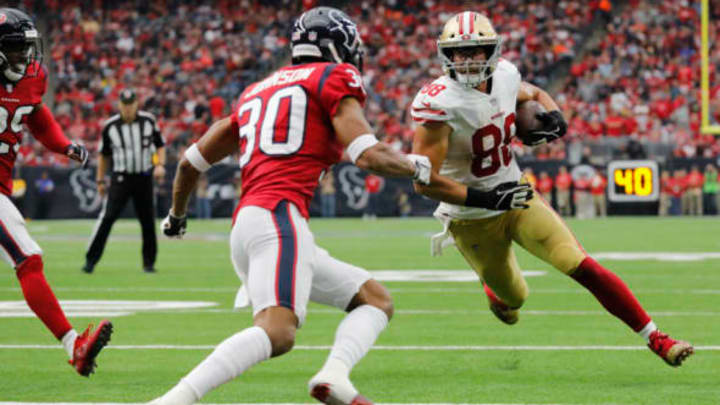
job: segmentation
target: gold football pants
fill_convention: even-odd
[[[561,218],[536,193],[528,203],[529,209],[515,209],[491,218],[452,221],[449,228],[458,249],[483,281],[490,287],[503,302],[512,307],[520,307],[528,295],[528,288],[511,246],[514,241],[532,254],[566,274],[571,274],[587,256],[585,252]]]

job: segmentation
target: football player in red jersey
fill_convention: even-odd
[[[109,321],[103,320],[94,331],[89,327],[79,337],[68,321],[43,274],[42,250],[28,233],[22,216],[8,197],[12,190],[12,170],[22,138],[22,123],[27,126],[35,138],[51,151],[62,154],[86,166],[89,154],[83,146],[71,143],[65,136],[48,108],[41,101],[47,87],[47,74],[37,57],[41,54],[40,36],[29,16],[14,8],[0,8],[0,90],[0,245],[3,259],[15,269],[27,304],[62,344],[70,357],[70,363],[82,376],[89,376],[94,370],[96,356],[109,340],[113,328]]]
[[[208,357],[154,404],[188,405],[197,401],[212,389],[234,378],[261,361],[287,353],[293,346],[297,329],[303,324],[308,300],[337,307],[349,312],[338,328],[332,350],[324,366],[309,382],[310,394],[319,401],[331,404],[371,404],[354,387],[349,379],[350,371],[367,352],[393,315],[393,304],[387,290],[365,270],[335,259],[316,245],[307,223],[309,202],[323,172],[339,161],[345,148],[353,162],[359,167],[385,175],[409,177],[423,184],[429,184],[429,159],[417,156],[404,157],[376,140],[362,110],[366,95],[359,70],[362,62],[361,42],[355,25],[343,11],[327,7],[317,7],[297,18],[292,33],[292,65],[280,69],[265,79],[247,87],[240,97],[236,111],[230,116],[215,123],[201,139],[186,152],[175,177],[172,209],[162,225],[167,236],[181,236],[185,230],[188,198],[200,174],[222,158],[239,150],[243,189],[230,238],[232,261],[244,285],[238,298],[253,305],[254,326],[237,333],[220,344]]]

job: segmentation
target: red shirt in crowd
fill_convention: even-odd
[[[686,183],[684,178],[672,177],[667,182],[667,192],[673,197],[680,198],[684,192],[686,188]]]
[[[215,96],[209,100],[209,107],[211,116],[214,120],[223,117],[226,104],[223,98],[219,96]]]
[[[611,136],[618,136],[627,135],[625,132],[625,119],[618,115],[608,115],[605,121],[606,129],[606,135]]]
[[[668,178],[662,179],[661,180],[661,191],[662,193],[671,194],[672,192],[673,182],[673,178],[669,177]]]
[[[572,182],[572,178],[570,174],[568,173],[564,173],[566,174],[558,174],[558,175],[555,180],[555,184],[557,189],[560,190],[565,191],[570,189]]]
[[[703,187],[704,182],[704,178],[703,174],[698,171],[691,171],[688,175],[686,179],[688,189],[689,188],[699,188]]]
[[[591,179],[589,179],[584,177],[580,177],[574,181],[575,190],[581,192],[586,192],[590,190],[591,184]]]
[[[537,190],[541,193],[545,194],[546,193],[551,193],[553,186],[553,182],[552,178],[548,176],[549,177],[542,178],[542,177],[538,179],[536,186]]]
[[[591,195],[604,195],[607,185],[607,180],[601,174],[597,174],[597,175],[593,177],[591,184]]]
[[[669,118],[673,111],[673,105],[672,101],[668,98],[664,99],[657,100],[651,103],[651,109],[654,114],[659,118],[665,120]]]

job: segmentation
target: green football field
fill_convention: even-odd
[[[720,404],[720,220],[715,218],[614,218],[568,222],[586,249],[626,281],[663,331],[696,344],[696,354],[678,369],[670,367],[644,347],[644,342],[621,322],[606,313],[586,290],[549,266],[517,248],[519,258],[532,292],[521,312],[520,322],[512,327],[499,323],[487,309],[486,297],[453,247],[437,259],[429,256],[429,236],[441,228],[433,219],[360,221],[355,219],[310,221],[318,243],[336,257],[401,281],[385,281],[395,299],[396,315],[373,349],[352,373],[353,382],[364,395],[379,403],[554,404]],[[45,251],[46,275],[77,330],[108,316],[116,327],[110,345],[100,354],[97,373],[86,380],[73,372],[63,350],[39,320],[29,315],[13,271],[6,264],[0,274],[0,404],[59,403],[144,403],[165,392],[212,350],[212,346],[251,324],[251,312],[231,310],[239,283],[229,260],[229,220],[191,221],[186,240],[160,240],[156,275],[142,273],[138,223],[129,220],[116,223],[103,258],[91,276],[80,272],[93,221],[30,222],[27,227]],[[324,361],[342,312],[312,304],[304,327],[299,332],[294,352],[262,364],[203,398],[203,403],[310,403],[305,384]],[[441,277],[459,276],[467,281],[436,280]]]

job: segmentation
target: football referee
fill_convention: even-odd
[[[100,145],[96,178],[99,196],[105,197],[98,221],[92,233],[83,272],[92,273],[102,254],[112,226],[123,210],[129,199],[133,200],[135,211],[141,224],[143,242],[142,246],[143,270],[149,273],[155,272],[154,265],[157,253],[157,244],[153,200],[153,178],[162,179],[165,175],[164,165],[166,160],[164,145],[164,141],[154,116],[147,112],[138,109],[138,99],[133,89],[123,89],[120,94],[119,106],[120,114],[114,115],[104,123]],[[112,171],[109,190],[105,178],[106,172],[112,164]],[[157,153],[157,166],[153,165],[153,153]]]

